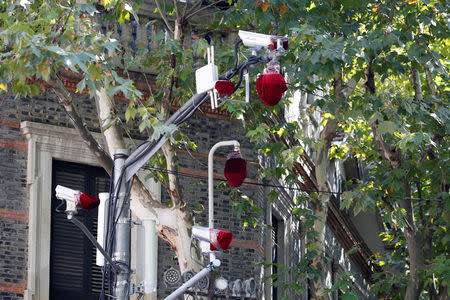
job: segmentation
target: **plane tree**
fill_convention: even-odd
[[[143,1],[127,2],[122,0],[106,1],[47,0],[39,1],[4,1],[0,3],[0,93],[10,92],[17,97],[33,97],[45,91],[52,93],[65,111],[70,121],[103,168],[110,174],[113,164],[112,156],[116,149],[127,149],[126,138],[129,128],[135,126],[150,140],[157,140],[164,134],[170,138],[149,162],[150,167],[168,170],[164,172],[151,171],[149,176],[160,183],[170,197],[169,205],[163,204],[145,189],[143,182],[135,176],[132,180],[131,199],[131,211],[140,219],[156,219],[158,236],[168,243],[175,252],[181,272],[199,269],[199,265],[193,261],[190,249],[191,241],[190,229],[194,222],[192,209],[184,202],[180,190],[178,172],[179,164],[176,149],[180,144],[195,148],[195,143],[181,133],[172,134],[174,127],[163,125],[169,117],[172,106],[185,103],[194,93],[192,72],[194,62],[202,60],[201,54],[205,53],[207,43],[204,39],[193,46],[185,41],[191,41],[189,28],[196,28],[190,20],[206,10],[213,14],[218,9],[212,5],[203,5],[201,1],[169,2],[156,0],[153,20],[144,25],[151,28],[156,21],[161,23],[160,29],[152,36],[153,50],[138,45],[130,52],[129,46],[112,30],[103,31],[101,25],[105,23],[122,25],[126,22],[139,22],[138,11]],[[77,94],[88,93],[95,103],[99,126],[106,141],[106,148],[102,147],[93,137],[88,127],[77,109],[78,99]],[[76,93],[71,93],[62,80],[63,76],[72,76],[79,79]],[[145,93],[136,87],[136,83],[129,74],[133,72],[148,83]],[[116,95],[128,100],[125,112],[121,111],[115,100]],[[195,57],[194,50],[200,55]]]
[[[273,34],[286,35],[290,38],[288,56],[282,59],[282,66],[291,93],[299,92],[314,97],[314,102],[306,107],[296,107],[300,112],[296,120],[284,119],[284,106],[290,103],[289,96],[272,108],[254,104],[250,106],[228,105],[230,111],[237,117],[244,117],[244,125],[251,140],[258,144],[260,153],[275,158],[275,166],[264,170],[264,176],[302,187],[311,179],[298,172],[297,164],[304,163],[305,151],[315,158],[312,178],[316,190],[301,198],[292,213],[300,218],[306,226],[309,252],[299,266],[297,282],[285,282],[285,287],[295,290],[305,288],[300,284],[304,279],[311,278],[309,287],[316,299],[324,299],[331,290],[342,289],[345,299],[357,298],[350,289],[351,277],[346,277],[332,288],[326,287],[322,270],[325,262],[325,225],[331,197],[329,177],[329,164],[331,159],[357,159],[365,164],[362,178],[349,180],[341,201],[341,207],[355,214],[367,210],[378,214],[383,222],[382,238],[386,245],[385,253],[375,253],[371,260],[383,268],[383,272],[374,274],[372,292],[387,298],[418,299],[422,297],[441,299],[448,297],[448,238],[447,227],[449,219],[448,175],[449,171],[448,48],[448,3],[444,1],[313,1],[238,1],[235,10],[229,12],[223,26],[233,27]],[[317,136],[307,135],[307,129],[313,124],[320,130]]]

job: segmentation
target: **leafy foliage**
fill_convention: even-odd
[[[321,130],[331,119],[338,122],[337,132],[344,140],[332,140],[327,159],[343,161],[357,159],[365,165],[361,178],[348,178],[347,190],[342,196],[341,207],[357,214],[363,211],[377,212],[383,221],[384,229],[381,237],[388,246],[383,254],[375,254],[372,260],[385,270],[375,275],[372,292],[387,298],[400,298],[404,296],[412,269],[406,230],[417,227],[429,252],[423,254],[425,263],[420,268],[420,278],[424,283],[421,293],[423,297],[442,292],[448,287],[448,261],[450,197],[448,193],[450,112],[448,103],[449,91],[448,57],[450,46],[448,30],[448,1],[427,0],[423,1],[289,0],[259,1],[230,1],[231,9],[219,12],[212,24],[202,25],[203,29],[230,31],[237,28],[290,36],[289,53],[282,61],[283,71],[288,79],[289,93],[277,106],[267,107],[258,101],[245,105],[234,103],[223,104],[233,117],[243,119],[242,126],[260,154],[270,159],[271,164],[260,172],[263,179],[275,179],[294,186],[302,185],[305,179],[293,170],[304,154],[312,154],[326,144],[310,130]],[[103,33],[99,25],[103,18],[120,22],[139,21],[136,13],[140,3],[120,0],[88,1],[80,6],[74,0],[18,1],[7,0],[0,3],[0,94],[11,90],[16,96],[34,96],[46,88],[55,86],[63,72],[73,72],[82,77],[77,86],[78,92],[88,91],[92,95],[104,88],[110,97],[121,93],[130,101],[124,119],[154,140],[172,130],[163,124],[168,117],[170,105],[186,101],[194,92],[192,70],[202,63],[207,43],[201,38],[190,47],[161,30],[151,37],[158,47],[150,51],[142,46],[130,55],[109,32]],[[274,279],[278,285],[297,293],[306,287],[303,281],[318,282],[324,274],[313,263],[322,250],[313,243],[308,243],[309,250],[295,267],[292,282]],[[301,193],[290,213],[302,223],[307,241],[318,239],[318,233],[313,230],[314,225],[325,221],[317,216],[314,207],[322,195],[306,195]],[[233,188],[229,192],[233,199],[236,212],[247,226],[258,226],[259,207],[239,191]],[[128,74],[129,70],[155,70],[155,86],[148,85],[149,95],[145,99]],[[342,299],[355,299],[350,273],[342,276],[327,292],[343,291]],[[219,48],[217,58],[221,69],[229,68],[233,58],[231,47]],[[195,148],[195,144],[182,134],[170,136],[175,146]],[[152,158],[149,166],[166,169],[167,163],[163,155],[159,154]],[[290,101],[288,97],[299,94],[313,96],[306,106]],[[394,165],[380,149],[380,139],[398,158]],[[104,131],[122,120],[112,112],[102,125]],[[175,1],[154,12],[172,15],[178,13]],[[169,183],[169,174],[153,171],[150,175],[167,187]],[[293,117],[288,115],[285,107],[294,107],[299,112]],[[250,75],[255,76],[262,69],[252,69]],[[274,189],[271,198],[282,197]],[[412,205],[409,212],[404,207],[405,201]],[[342,78],[342,86],[335,88]]]
[[[366,167],[359,179],[352,178],[346,185],[348,190],[342,195],[341,207],[357,214],[364,210],[379,213],[386,229],[381,238],[394,249],[388,247],[382,257],[373,260],[382,267],[392,266],[398,272],[376,274],[372,291],[382,296],[400,298],[404,295],[410,273],[408,244],[403,231],[410,226],[409,212],[403,206],[404,198],[412,204],[412,219],[432,253],[426,255],[421,277],[426,282],[422,294],[427,297],[432,289],[430,278],[431,272],[425,272],[433,259],[448,254],[447,213],[449,202],[448,189],[449,159],[448,100],[449,96],[448,53],[448,3],[444,1],[255,1],[242,1],[235,4],[236,9],[227,13],[223,25],[282,35],[290,37],[288,54],[281,62],[289,81],[290,96],[299,91],[314,96],[315,100],[312,105],[296,107],[300,113],[287,121],[279,109],[290,101],[284,100],[274,108],[265,108],[254,102],[251,106],[228,105],[229,110],[236,115],[245,116],[245,127],[249,138],[256,143],[261,154],[271,158],[272,165],[263,171],[263,177],[277,179],[293,184],[297,183],[292,167],[294,162],[300,162],[302,153],[310,153],[324,144],[317,137],[304,133],[313,126],[318,129],[330,115],[338,121],[338,132],[344,136],[343,142],[332,142],[328,159],[350,160],[355,158],[363,162]],[[379,136],[390,149],[399,153],[399,164],[393,167],[390,161],[381,155],[375,136]],[[444,274],[444,262],[439,259],[439,268],[434,270],[436,294],[447,286]],[[341,73],[343,77],[342,96],[335,98],[332,88]],[[297,206],[291,213],[304,218],[311,213]],[[350,291],[343,299],[355,299],[355,295]]]

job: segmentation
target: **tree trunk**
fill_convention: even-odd
[[[314,223],[314,230],[317,235],[314,241],[315,246],[318,252],[313,261],[313,266],[322,273],[326,271],[324,258],[325,248],[325,236],[327,216],[330,197],[328,179],[329,151],[332,141],[335,136],[338,124],[337,120],[333,117],[328,119],[325,126],[320,134],[318,145],[316,150],[317,154],[315,164],[315,174],[317,185],[319,191],[318,202],[315,203],[315,214],[318,218]],[[318,281],[314,281],[314,299],[326,299],[325,290],[326,290],[324,273]],[[334,94],[336,101],[341,97],[342,85],[342,77],[338,76],[335,80],[334,85]]]
[[[406,215],[405,220],[407,224],[402,230],[404,234],[408,247],[410,274],[405,297],[406,300],[415,300],[419,299],[423,286],[423,282],[418,273],[425,267],[424,248],[422,234],[415,224],[414,215],[414,211],[411,199],[411,187],[406,177],[402,180],[405,191],[405,197],[399,201],[400,207],[406,211]],[[396,147],[387,145],[381,136],[377,132],[378,122],[372,123],[372,129],[376,146],[383,159],[387,160],[391,164],[392,168],[397,168],[401,166],[401,152]],[[414,90],[416,101],[423,101],[423,95],[421,85],[420,75],[417,69],[413,67],[411,74],[411,79]],[[369,83],[369,86],[373,86],[373,89],[369,89],[366,82],[366,90],[370,93],[374,93],[375,89],[373,72],[371,62],[366,73],[366,78]]]
[[[333,137],[335,136],[338,122],[334,119],[328,119],[327,123],[320,135],[319,145],[317,150],[315,174],[319,193],[318,202],[315,203],[315,214],[318,218],[314,223],[314,229],[317,235],[315,239],[316,248],[318,252],[313,261],[313,265],[322,272],[326,270],[324,262],[325,244],[325,236],[327,215],[330,196],[328,183],[328,178],[327,174],[329,161],[329,151]],[[325,299],[324,293],[326,288],[323,276],[318,281],[314,282],[314,299]]]
[[[169,175],[169,194],[174,204],[175,208],[169,208],[152,198],[140,180],[134,177],[131,192],[131,211],[140,219],[156,219],[158,236],[167,242],[175,252],[180,266],[180,271],[183,273],[188,270],[196,271],[200,269],[198,265],[194,263],[190,253],[191,238],[190,229],[193,224],[192,217],[187,211],[183,211],[179,206],[181,201],[178,189],[178,177],[174,175]],[[103,91],[98,91],[95,96],[100,122],[106,119],[110,113],[114,111],[114,105],[108,95]],[[103,132],[104,134],[109,151],[113,153],[117,147],[124,147],[125,143],[119,129],[115,124]],[[177,162],[176,157],[173,153],[174,151],[168,142],[163,147],[169,170],[176,170]],[[192,254],[198,256],[194,250]]]
[[[420,277],[419,271],[423,269],[425,261],[424,260],[423,249],[422,234],[416,225],[414,219],[412,203],[410,199],[411,197],[411,186],[405,177],[403,185],[405,190],[405,198],[400,200],[400,205],[406,212],[406,220],[407,224],[403,229],[404,234],[408,245],[409,262],[410,270],[410,276],[406,292],[405,300],[414,300],[419,299],[423,286],[423,281]]]

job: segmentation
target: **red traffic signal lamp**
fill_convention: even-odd
[[[228,184],[233,187],[237,187],[241,185],[244,181],[247,175],[246,162],[242,157],[239,150],[235,150],[228,155],[225,165],[224,171],[224,175],[227,180]]]

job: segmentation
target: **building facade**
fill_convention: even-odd
[[[0,298],[5,299],[97,299],[101,286],[101,271],[95,264],[95,249],[76,227],[69,225],[64,215],[56,212],[58,201],[55,197],[54,186],[60,184],[95,194],[108,191],[109,180],[107,174],[100,168],[96,158],[84,145],[55,96],[48,91],[34,98],[16,98],[10,93],[0,95],[0,186],[4,192],[0,197]],[[256,284],[255,293],[230,289],[215,292],[215,298],[280,299],[290,292],[273,285],[270,280],[263,282],[263,278],[282,271],[276,267],[264,268],[262,262],[283,264],[288,269],[294,267],[306,252],[300,226],[291,213],[296,194],[288,191],[273,202],[268,201],[268,189],[258,177],[258,169],[266,163],[259,158],[254,147],[245,137],[237,122],[231,121],[226,113],[211,110],[206,103],[181,130],[198,144],[197,152],[179,149],[182,198],[197,211],[195,219],[199,225],[207,226],[207,210],[196,209],[196,203],[207,207],[207,155],[211,147],[218,141],[236,139],[241,142],[241,150],[248,163],[247,181],[242,187],[242,192],[255,201],[263,212],[256,216],[261,223],[271,226],[244,227],[233,208],[234,204],[227,193],[221,190],[215,189],[215,227],[234,232],[233,246],[220,256],[222,263],[217,275],[237,284],[253,278]],[[327,237],[329,249],[330,263],[327,267],[327,282],[332,286],[339,271],[353,269],[358,275],[354,278],[360,298],[369,298],[368,286],[373,269],[367,261],[380,244],[365,241],[361,236],[367,228],[356,229],[352,219],[339,209],[338,199],[333,199],[331,203]],[[149,299],[162,299],[182,283],[184,274],[179,274],[175,252],[160,239],[157,246],[157,263],[154,267],[157,274],[157,293],[145,296]],[[100,143],[104,144],[99,129],[94,101],[86,95],[76,94],[76,105],[86,124]],[[131,48],[139,44],[138,39],[147,38],[148,30],[130,22],[114,33]],[[136,272],[134,279],[138,285],[140,280],[142,250],[139,225],[135,225],[132,234],[132,267]],[[220,150],[215,157],[215,180],[223,180],[222,171],[228,150]],[[330,180],[338,187],[345,171],[341,163],[333,163],[330,167]],[[96,212],[79,214],[79,218],[95,233],[96,227]],[[164,203],[170,199],[157,183],[148,182],[148,189]],[[78,78],[69,74],[63,80],[69,91],[74,92]],[[190,292],[193,294],[206,294],[209,284],[205,283]],[[345,253],[355,245],[359,245],[357,253],[350,255]],[[144,79],[136,75],[137,87],[144,87]],[[147,139],[132,129],[132,136],[138,140]],[[124,99],[116,99],[122,110],[128,104]],[[307,288],[300,298],[309,299]],[[289,281],[290,272],[285,272],[282,278]],[[337,299],[338,295],[330,294],[331,298]],[[303,94],[299,99],[307,100]]]

